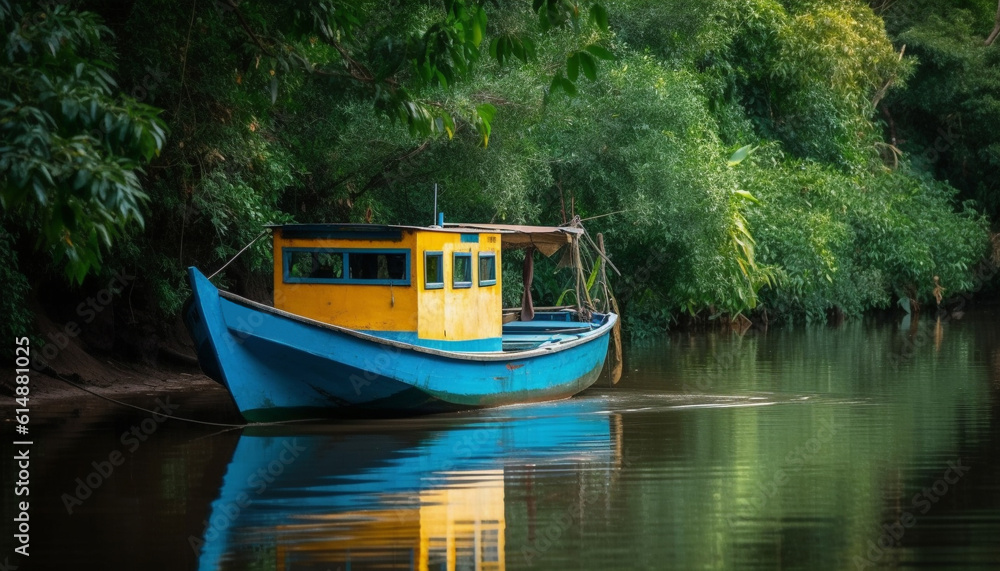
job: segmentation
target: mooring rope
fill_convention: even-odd
[[[268,229],[265,229],[259,234],[251,241],[247,245],[231,258],[221,267],[207,278],[210,280],[215,277],[243,253],[268,232]]]
[[[144,412],[186,422],[205,425],[232,428],[242,428],[250,426],[264,426],[313,421],[322,420],[317,418],[307,419],[298,419],[260,423],[245,423],[241,424],[221,423],[180,417],[148,409],[112,398],[94,391],[67,379],[56,372],[48,369],[45,373],[72,386],[84,391],[92,395],[113,403],[138,410]]]

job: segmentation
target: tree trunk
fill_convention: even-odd
[[[993,30],[985,41],[985,45],[988,46],[992,44],[1000,34],[1000,2],[998,2],[998,6],[994,29]]]

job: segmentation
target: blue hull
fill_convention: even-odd
[[[185,322],[195,342],[203,371],[228,389],[242,415],[250,421],[338,416],[354,412],[401,414],[428,413],[568,398],[592,385],[601,372],[607,352],[609,333],[618,317],[613,314],[594,316],[595,329],[526,351],[471,353],[442,351],[389,340],[299,317],[218,291],[196,268],[188,269],[193,296],[184,313]]]

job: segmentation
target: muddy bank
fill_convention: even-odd
[[[88,393],[64,381],[64,379],[103,395],[127,401],[129,395],[147,395],[152,393],[185,392],[218,392],[225,395],[225,389],[201,373],[197,367],[184,370],[151,367],[146,365],[109,359],[101,363],[94,357],[89,357],[94,360],[83,372],[64,368],[47,368],[41,371],[31,370],[30,399],[37,402],[89,397]],[[7,371],[0,383],[0,393],[13,398],[14,377],[13,371]]]
[[[102,408],[107,402],[66,382],[71,382],[113,399],[143,405],[148,404],[149,397],[173,395],[219,395],[220,400],[228,399],[225,389],[201,372],[190,340],[182,329],[157,339],[157,350],[136,359],[102,348],[99,337],[83,332],[77,334],[66,324],[59,324],[38,311],[36,331],[29,346],[33,362],[31,367],[29,402],[32,407],[85,410],[100,403]],[[9,399],[15,396],[15,371],[13,365],[0,371],[0,393]],[[9,420],[14,413],[13,406],[0,407],[4,419]]]

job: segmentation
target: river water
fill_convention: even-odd
[[[836,327],[814,326],[731,333],[679,334],[626,348],[626,374],[615,388],[599,385],[569,401],[421,418],[235,430],[165,421],[82,396],[78,402],[37,406],[32,419],[31,558],[10,558],[23,569],[77,567],[111,569],[754,569],[997,568],[1000,564],[1000,344],[996,314],[986,311],[919,321],[855,321]],[[169,396],[174,415],[227,422],[236,420],[227,396],[220,393]],[[155,407],[155,394],[131,398],[139,406]],[[5,453],[4,478],[17,471]],[[11,494],[4,493],[6,513],[12,513]]]

